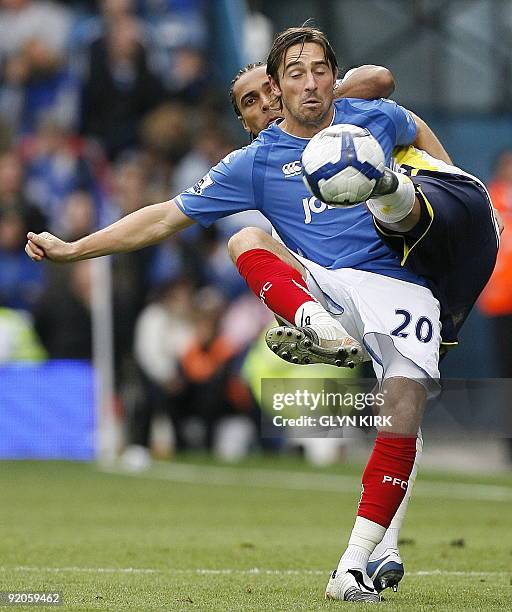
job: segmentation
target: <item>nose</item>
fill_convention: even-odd
[[[262,94],[261,99],[261,110],[265,112],[269,110],[270,106],[270,98],[268,95],[264,94]]]
[[[314,76],[312,72],[308,72],[306,75],[306,79],[305,82],[304,87],[306,91],[313,91],[317,89],[317,84]]]

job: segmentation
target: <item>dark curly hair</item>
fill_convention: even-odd
[[[238,72],[234,77],[231,82],[229,90],[229,95],[234,111],[238,118],[242,117],[240,110],[237,103],[233,92],[234,86],[241,76],[249,72],[254,69],[265,65],[265,63],[260,61],[261,62],[250,63],[238,71]]]

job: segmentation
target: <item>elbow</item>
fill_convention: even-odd
[[[395,90],[396,85],[394,77],[391,71],[385,67],[379,66],[375,66],[375,81],[378,88],[381,92],[381,97],[386,98],[392,95]]]

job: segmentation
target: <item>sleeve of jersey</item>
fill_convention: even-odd
[[[411,114],[406,109],[390,99],[381,99],[374,102],[376,106],[386,117],[385,126],[386,131],[392,142],[392,147],[399,145],[408,145],[413,143],[416,137],[416,124]]]
[[[393,102],[392,107],[393,111],[392,116],[395,125],[396,133],[396,145],[408,145],[413,143],[416,137],[417,128],[414,119],[407,109]]]
[[[193,186],[183,192],[175,198],[176,203],[186,215],[204,226],[209,226],[217,220],[228,215],[257,208],[254,199],[252,180],[252,174],[254,157],[251,150],[244,148],[231,153],[215,166],[201,179]]]

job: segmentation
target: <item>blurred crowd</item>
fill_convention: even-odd
[[[480,310],[488,317],[491,323],[493,349],[496,364],[494,376],[501,378],[512,378],[512,149],[503,151],[497,158],[493,177],[489,184],[489,191],[494,205],[501,215],[506,229],[501,235],[499,252],[494,272],[479,301]]]
[[[34,265],[23,253],[26,231],[50,230],[66,240],[75,240],[147,204],[167,200],[192,185],[244,139],[242,133],[233,135],[224,113],[228,112],[227,97],[209,60],[208,3],[203,0],[108,0],[64,3],[28,0],[1,0],[0,17],[0,360],[91,358],[91,262],[82,262],[70,266]],[[117,403],[128,419],[128,442],[144,449],[150,445],[150,425],[154,412],[163,412],[172,418],[176,448],[214,448],[220,434],[217,424],[227,416],[243,416],[246,443],[257,424],[255,402],[240,373],[245,353],[271,317],[248,292],[226,253],[225,241],[245,220],[226,221],[206,230],[196,226],[156,247],[112,258]]]
[[[112,0],[64,2],[25,0],[0,0],[0,362],[52,358],[91,358],[91,262],[83,262],[65,267],[33,264],[23,252],[26,231],[50,230],[68,241],[77,239],[149,203],[167,200],[196,182],[225,155],[245,141],[226,120],[227,96],[210,61],[207,0]],[[135,462],[147,460],[153,414],[164,413],[173,421],[174,448],[217,448],[221,454],[237,456],[257,440],[258,408],[254,398],[258,385],[242,365],[251,358],[253,374],[265,359],[272,364],[273,355],[255,358],[262,346],[254,343],[272,317],[251,294],[230,261],[225,246],[228,237],[244,224],[266,226],[263,219],[245,215],[205,229],[195,226],[158,246],[113,258],[114,335],[117,403],[127,419],[127,437]],[[512,338],[511,244],[505,233],[498,271],[480,305],[496,322],[497,338]],[[512,155],[510,151],[501,155],[490,190],[508,225],[512,227]],[[503,345],[503,375],[512,377],[509,344]]]

